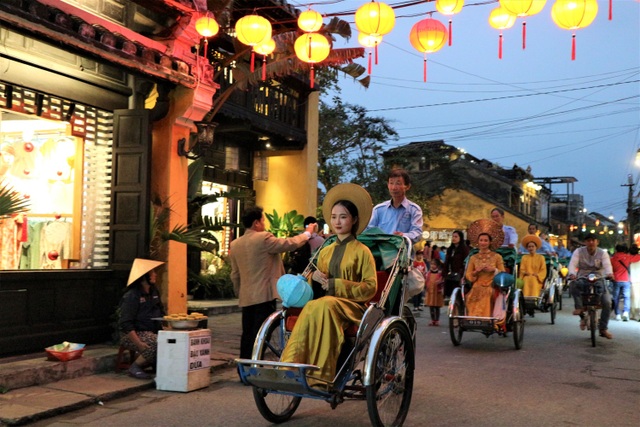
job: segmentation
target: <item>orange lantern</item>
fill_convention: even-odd
[[[434,19],[428,18],[415,23],[410,32],[410,41],[413,47],[417,50],[424,53],[423,79],[426,83],[427,75],[427,61],[426,54],[435,52],[439,50],[445,45],[447,38],[447,31],[445,27],[442,23]]]
[[[358,35],[358,43],[363,46],[369,48],[375,48],[376,56],[376,64],[377,62],[377,47],[381,42],[383,38],[382,36],[376,36],[368,34],[360,33]],[[371,49],[368,54],[368,74],[371,74],[372,65],[371,62]]]
[[[269,39],[260,44],[254,46],[253,49],[254,52],[263,55],[262,71],[262,75],[261,77],[263,81],[266,80],[266,57],[274,51],[276,47],[275,41],[271,37]]]
[[[382,36],[391,32],[395,24],[395,14],[393,9],[385,3],[376,2],[373,0],[369,3],[367,3],[358,8],[355,14],[355,21],[357,29],[362,33],[371,35],[375,37]],[[375,63],[377,66],[378,60],[378,45],[374,45],[375,55]]]
[[[300,29],[305,32],[316,32],[322,27],[323,21],[322,15],[319,12],[309,9],[300,14],[297,21]]]
[[[331,49],[331,45],[328,39],[324,36],[318,33],[306,33],[297,38],[294,44],[294,49],[298,58],[302,61],[311,64],[310,77],[310,85],[312,89],[314,86],[314,64],[321,62],[328,57]]]
[[[253,47],[271,38],[272,28],[268,20],[258,15],[246,15],[238,20],[236,23],[235,28],[237,39],[242,43]],[[252,49],[251,62],[251,72],[254,72],[254,52]]]
[[[515,24],[516,16],[510,13],[502,7],[498,7],[491,12],[489,18],[489,24],[494,28],[500,30],[498,55],[499,59],[502,59],[502,51],[503,39],[502,30],[511,28]]]
[[[195,24],[196,31],[204,38],[215,36],[219,31],[219,25],[213,17],[207,15],[198,19]]]
[[[510,13],[519,17],[525,18],[539,13],[544,7],[546,3],[546,0],[500,0],[500,5],[506,9]],[[526,22],[523,20],[522,38],[523,42],[522,44],[524,50],[526,47]]]
[[[575,61],[576,51],[576,38],[575,30],[586,27],[592,23],[596,16],[598,11],[598,5],[596,0],[557,0],[553,6],[551,12],[552,19],[561,29],[573,30],[572,39],[572,50],[571,59]]]
[[[451,16],[460,12],[464,4],[464,0],[436,0],[436,7],[437,11],[446,16]],[[450,17],[449,22],[449,32],[448,43],[450,47],[452,43],[452,20]]]

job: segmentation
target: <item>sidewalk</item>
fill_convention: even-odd
[[[48,361],[44,352],[36,354],[0,359],[0,425],[23,425],[38,420],[51,417],[147,389],[155,388],[154,380],[140,380],[129,377],[126,372],[115,373],[115,361],[119,345],[91,345],[86,348],[82,358],[67,362],[56,362]],[[189,311],[198,311],[209,316],[208,327],[212,332],[211,355],[211,365],[212,379],[216,372],[235,367],[233,360],[239,355],[241,328],[241,315],[237,299],[232,300],[200,301],[189,301],[188,306]]]

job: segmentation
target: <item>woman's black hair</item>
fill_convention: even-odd
[[[359,219],[358,210],[355,204],[348,200],[338,200],[333,204],[332,209],[337,205],[340,205],[347,209],[349,213],[355,220],[352,226],[351,233],[354,237],[357,235],[357,231],[359,227]]]
[[[462,245],[466,244],[465,243],[465,241],[464,232],[461,230],[454,230],[452,234],[456,234],[459,236],[460,240],[459,244]]]

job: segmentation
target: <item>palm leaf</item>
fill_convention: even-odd
[[[25,199],[8,184],[0,183],[0,218],[7,217],[14,214],[27,211],[29,207],[29,203],[28,199]]]

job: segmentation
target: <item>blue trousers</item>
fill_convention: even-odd
[[[631,283],[627,281],[628,282],[613,282],[613,291],[612,295],[613,305],[614,311],[616,315],[620,314],[619,303],[621,296],[623,299],[623,308],[622,312],[629,313],[630,309],[630,295]]]
[[[596,286],[597,292],[600,292],[600,303],[602,307],[600,317],[598,328],[604,330],[608,329],[608,324],[611,312],[611,297],[606,286],[602,283],[598,283]],[[582,297],[582,293],[588,289],[589,283],[585,280],[580,278],[570,283],[570,293],[574,299],[575,309],[583,309]]]

